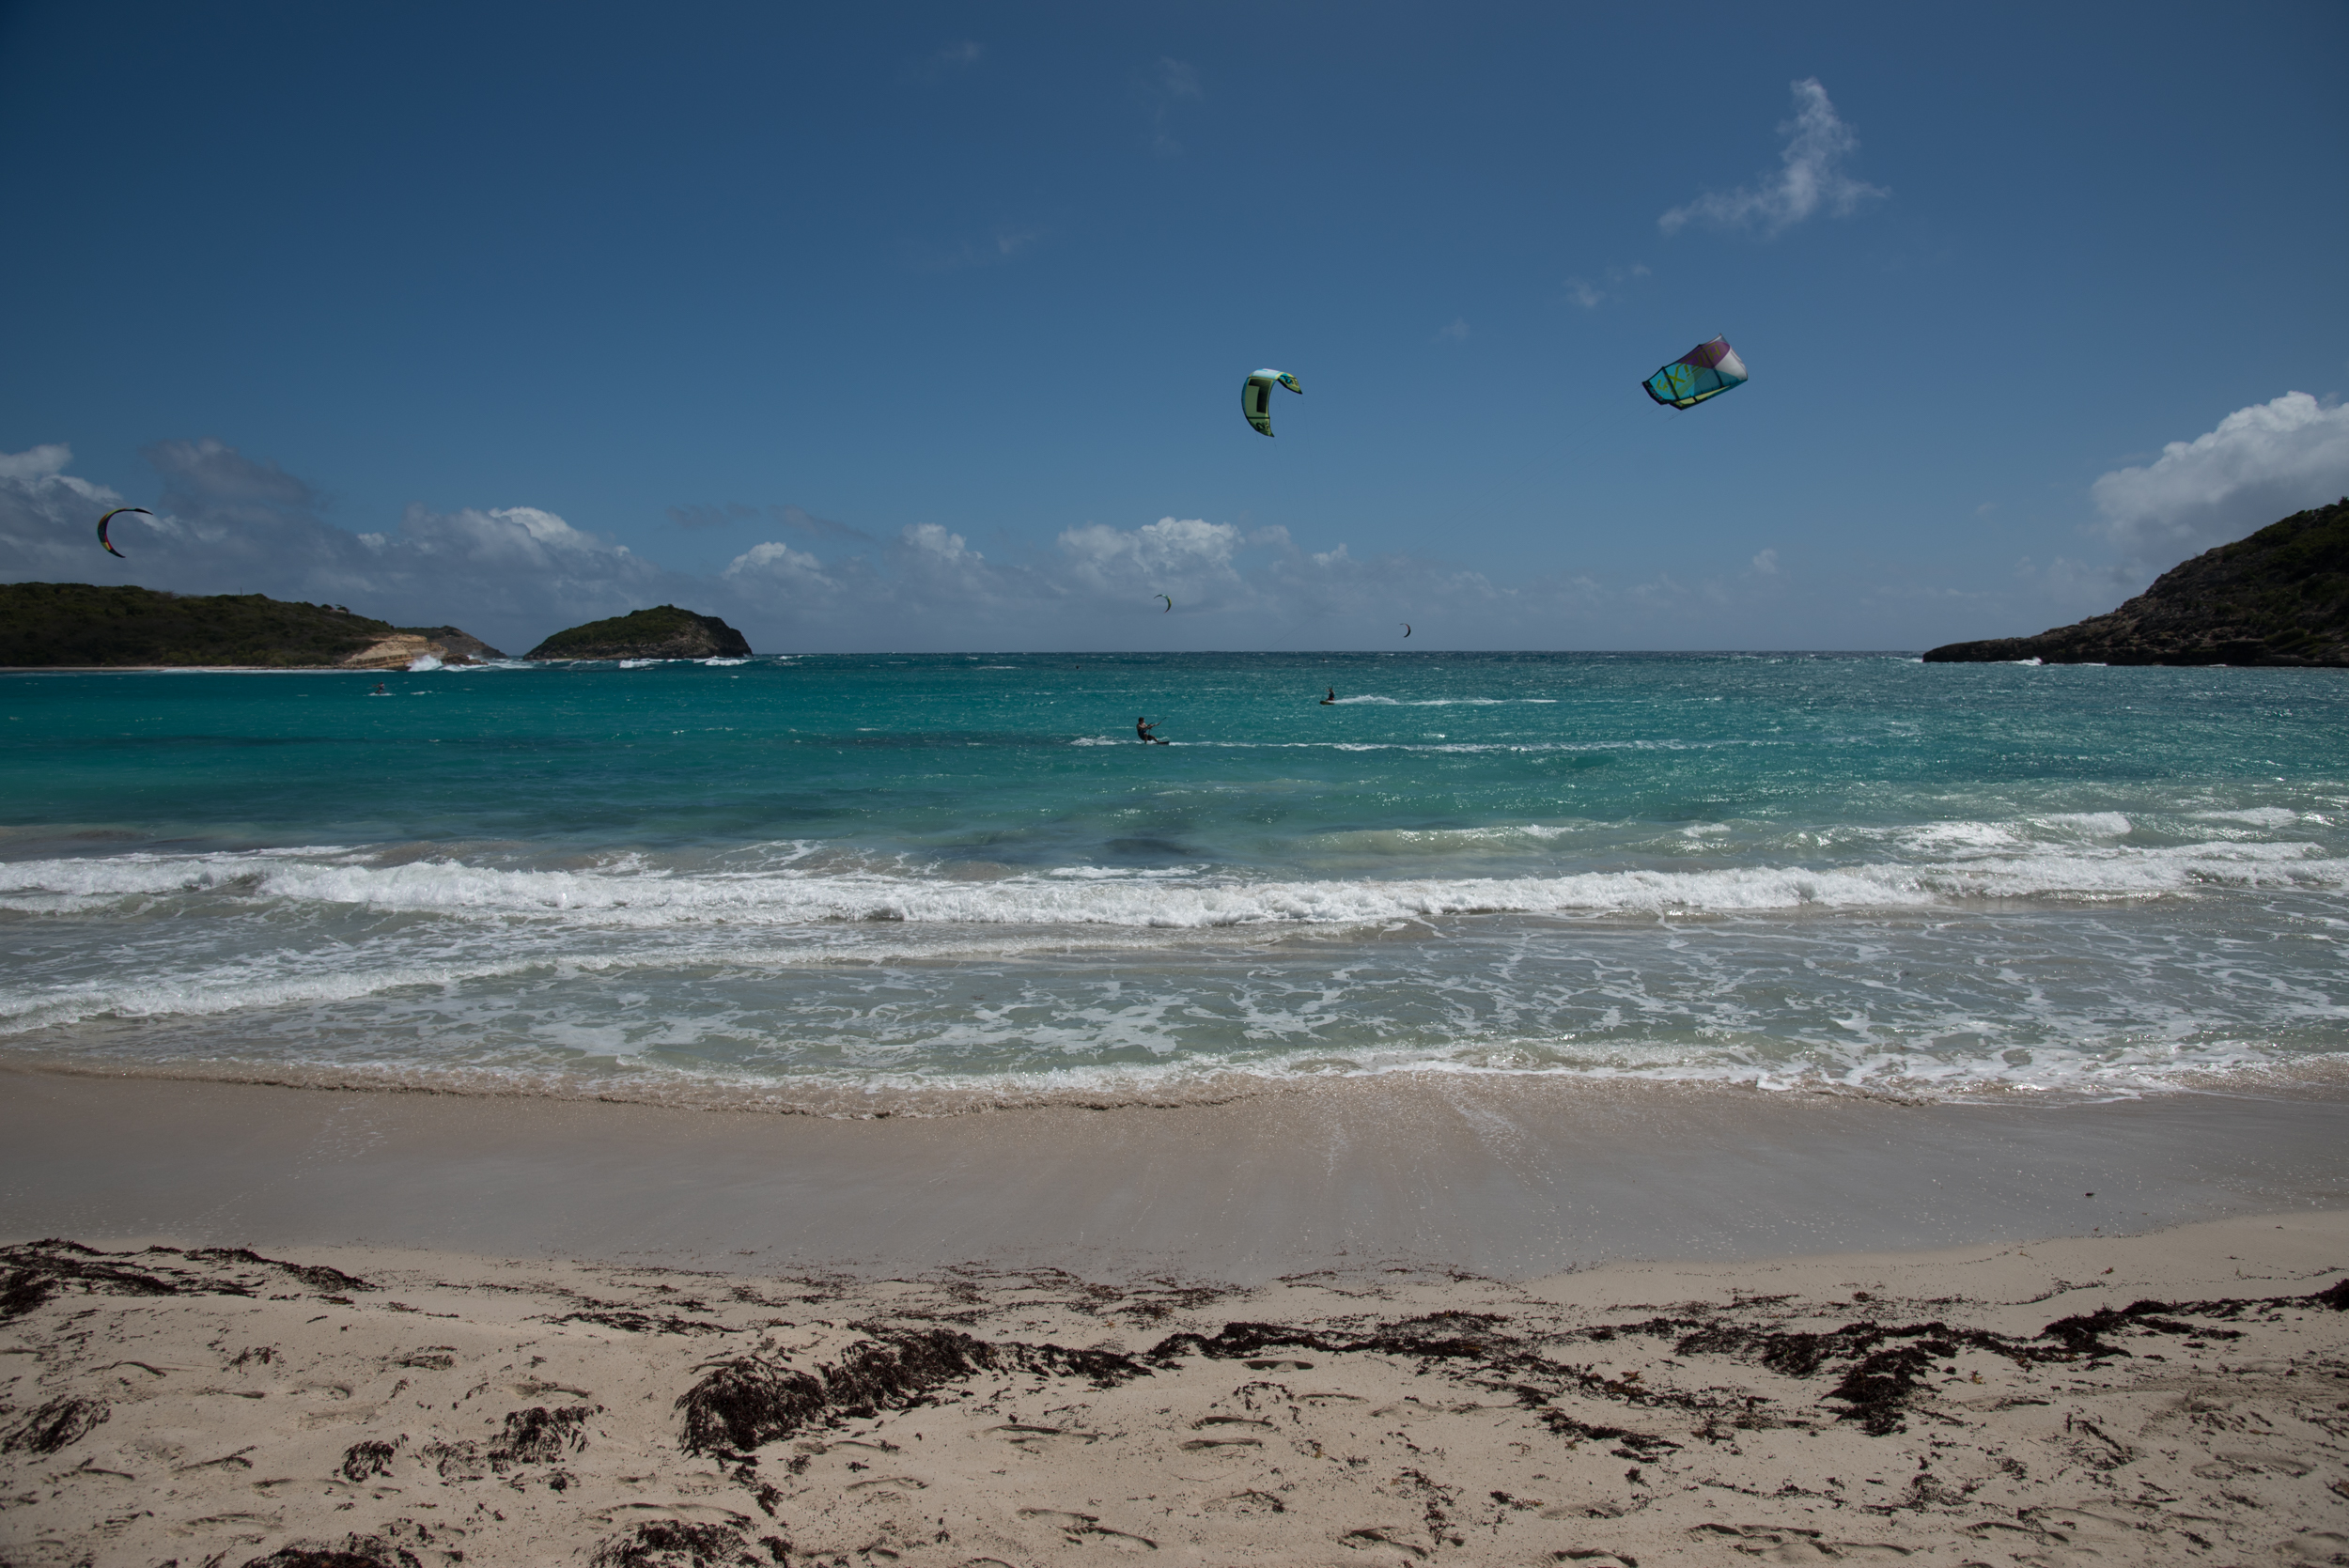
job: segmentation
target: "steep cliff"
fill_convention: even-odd
[[[2310,666],[2349,667],[2349,499],[2283,519],[2237,542],[2215,548],[2170,569],[2143,593],[2109,613],[2032,636],[1952,644],[1924,653],[1926,662],[2015,661],[2035,659],[2050,663]]]

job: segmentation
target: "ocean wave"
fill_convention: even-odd
[[[1457,706],[1494,706],[1518,705],[1556,706],[1558,698],[1498,698],[1483,697],[1412,699],[1372,694],[1342,697],[1319,706],[1376,706],[1419,707],[1435,707]]]
[[[2349,1087],[2349,1070],[2337,1056],[2281,1059],[2249,1045],[2218,1045],[2185,1052],[2040,1049],[2027,1066],[2002,1063],[1996,1055],[1939,1063],[1889,1052],[1837,1062],[1763,1063],[1724,1056],[1700,1061],[1629,1050],[1610,1060],[1507,1063],[1474,1053],[1398,1050],[1237,1063],[1205,1056],[1156,1063],[1090,1064],[1011,1072],[843,1070],[788,1074],[640,1063],[620,1069],[394,1060],[274,1059],[227,1054],[203,1059],[102,1058],[107,1076],[276,1084],[306,1088],[583,1099],[721,1111],[759,1111],[845,1119],[934,1117],[1056,1106],[1101,1110],[1212,1105],[1266,1095],[1419,1082],[1440,1093],[1446,1084],[1569,1081],[1594,1092],[1725,1091],[1837,1095],[1919,1103],[2135,1099],[2182,1092],[2337,1096]],[[21,1065],[87,1072],[93,1058],[78,1053],[62,1057],[37,1048],[8,1052]]]
[[[651,926],[714,921],[773,924],[878,921],[1175,928],[1266,924],[1346,924],[1476,914],[1697,914],[1770,910],[1919,908],[1984,899],[2105,900],[2190,895],[2226,889],[2349,887],[2349,860],[2326,857],[2316,844],[2218,842],[2147,847],[2098,843],[2092,824],[2078,841],[2003,849],[1987,836],[1942,846],[1958,853],[1931,861],[1878,861],[1830,866],[1750,864],[1694,868],[1590,870],[1559,875],[1479,877],[1259,879],[1208,873],[1129,877],[1026,870],[983,879],[883,869],[849,859],[809,865],[802,857],[753,869],[687,872],[638,862],[586,869],[506,869],[443,858],[377,865],[347,851],[321,857],[286,850],[185,857],[151,854],[0,863],[0,908],[26,912],[87,908],[120,899],[205,894],[493,919],[540,919],[589,924]]]

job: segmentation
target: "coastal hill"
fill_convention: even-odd
[[[748,658],[753,652],[743,635],[718,617],[702,615],[669,604],[585,624],[552,635],[523,657],[535,660],[567,660]]]
[[[2215,548],[2169,570],[2145,591],[2112,612],[2032,636],[1952,644],[1925,652],[1925,662],[1981,662],[2037,660],[2050,663],[2349,667],[2349,497],[2340,502],[2290,516],[2241,540]]]
[[[211,666],[215,667],[397,669],[427,654],[453,665],[505,658],[499,651],[454,627],[401,628],[334,606],[275,600],[262,595],[183,596],[142,587],[39,582],[0,583],[0,667]]]

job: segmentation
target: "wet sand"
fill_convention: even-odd
[[[1617,1259],[1730,1260],[2140,1232],[2228,1215],[2349,1207],[2349,1102],[2328,1095],[2181,1094],[2108,1104],[1908,1105],[1833,1096],[1447,1075],[1331,1081],[1215,1104],[1162,1109],[1052,1107],[925,1119],[845,1120],[531,1097],[329,1091],[251,1084],[0,1071],[0,1235],[272,1247],[365,1244],[512,1257],[628,1258],[678,1266],[908,1271],[963,1263],[1072,1268],[1106,1279],[1166,1271],[1245,1285],[1309,1270],[1401,1265],[1521,1281]]]

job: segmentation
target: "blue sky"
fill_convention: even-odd
[[[0,574],[338,601],[405,623],[455,622],[516,652],[568,623],[667,598],[726,615],[760,648],[1378,647],[1414,622],[1413,647],[1900,647],[2036,629],[2109,607],[2182,556],[2349,489],[2349,9],[2337,5],[1880,7],[900,6],[864,17],[815,8],[15,4],[0,8],[0,169],[15,212],[0,274]],[[1638,380],[1718,331],[1747,359],[1751,384],[1683,415],[1650,405]],[[1267,441],[1239,417],[1239,380],[1260,364],[1298,374]],[[120,499],[160,514],[124,520],[120,563],[88,538],[91,507]]]

